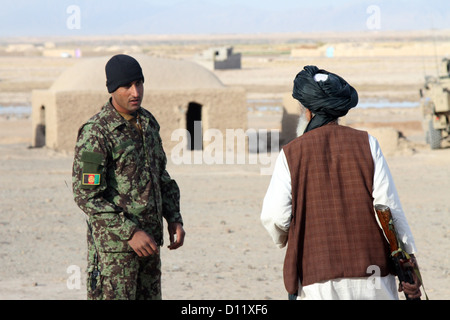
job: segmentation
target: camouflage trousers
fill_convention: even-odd
[[[87,296],[89,300],[161,300],[161,263],[159,253],[148,257],[139,257],[133,252],[127,252],[125,253],[100,253],[99,266],[100,275],[93,279],[92,276],[95,269],[94,265],[88,266],[87,291]]]

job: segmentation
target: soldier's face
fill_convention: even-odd
[[[144,89],[142,80],[136,80],[125,86],[120,87],[112,93],[111,92],[113,105],[119,112],[130,114],[134,112],[140,108],[143,97]]]

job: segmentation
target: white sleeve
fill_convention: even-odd
[[[264,199],[261,215],[261,221],[266,230],[268,231],[274,242],[278,247],[282,248],[286,245],[289,227],[290,225],[292,212],[291,179],[290,172],[285,155],[282,149],[275,163],[274,169],[270,183]]]
[[[369,134],[369,141],[375,168],[373,186],[373,192],[374,204],[381,204],[386,205],[390,208],[395,228],[399,238],[404,243],[404,248],[409,254],[413,254],[417,251],[412,234],[405,215],[401,205],[399,197],[392,177],[387,163],[384,157],[378,142],[377,139]]]

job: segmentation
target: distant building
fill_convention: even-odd
[[[436,56],[436,52],[443,56],[450,54],[450,41],[443,41],[435,42],[431,41],[372,41],[366,42],[362,41],[354,42],[344,42],[320,45],[303,46],[291,50],[291,57],[326,57],[330,58],[355,57],[408,57],[421,56],[425,57]]]
[[[76,57],[76,51],[73,49],[59,49],[53,48],[51,49],[44,49],[42,52],[42,56],[47,57],[54,57],[69,58]]]
[[[301,113],[301,106],[297,99],[292,98],[292,93],[285,93],[283,96],[283,111],[281,127],[280,140],[280,145],[285,145],[294,139],[298,136],[297,131],[298,124]]]
[[[200,148],[207,146],[208,142],[203,142],[202,133],[209,129],[217,129],[225,135],[226,129],[246,129],[247,123],[246,94],[244,89],[240,88],[227,87],[211,72],[192,62],[159,58],[143,55],[135,55],[141,66],[145,77],[143,106],[155,116],[161,127],[160,133],[167,154],[175,146],[180,144],[180,141],[172,141],[172,133],[179,128],[190,133],[191,140],[186,139],[188,146],[192,148],[194,139],[201,141]],[[32,90],[32,145],[36,147],[46,146],[58,150],[73,151],[79,127],[87,120],[99,111],[109,98],[106,86],[105,65],[110,57],[98,57],[94,58],[84,58],[61,74],[48,90]],[[201,122],[201,132],[193,125]]]
[[[194,58],[195,62],[201,65],[210,70],[233,69],[241,69],[241,53],[233,53],[233,47],[222,47],[218,48],[211,48],[202,52]]]

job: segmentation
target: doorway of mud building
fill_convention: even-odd
[[[189,136],[187,140],[187,150],[202,150],[203,148],[202,120],[202,105],[194,102],[190,102],[187,109],[186,118],[186,128],[189,133]]]
[[[35,130],[35,141],[34,146],[37,147],[43,147],[46,145],[45,130],[45,107],[46,106],[42,105],[39,111],[39,123],[36,125]]]

